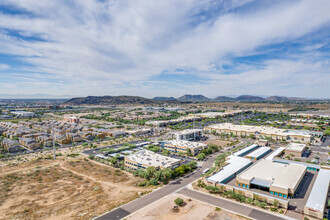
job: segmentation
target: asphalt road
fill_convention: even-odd
[[[158,200],[163,197],[176,191],[180,190],[190,183],[198,179],[202,175],[202,171],[206,168],[211,167],[216,157],[223,152],[219,152],[212,155],[204,162],[202,167],[198,169],[188,177],[178,179],[173,181],[167,185],[163,187],[158,189],[153,192],[133,201],[122,206],[103,215],[95,219],[102,220],[115,220],[123,218],[136,211]]]
[[[121,219],[138,210],[158,200],[163,197],[168,195],[174,192],[181,190],[189,184],[198,179],[202,175],[202,171],[207,168],[210,168],[213,164],[216,157],[225,151],[221,151],[209,156],[203,164],[202,167],[198,168],[195,172],[186,177],[181,178],[173,181],[164,187],[160,188],[149,194],[145,195],[140,198],[128,203],[123,205],[116,209],[96,218],[96,219],[101,220],[114,220]],[[244,140],[243,140],[240,145],[248,143]],[[231,147],[226,150],[232,149]]]
[[[229,201],[225,199],[220,198],[199,192],[198,192],[185,188],[177,192],[180,194],[182,194],[188,197],[202,201],[210,204],[216,206],[220,207],[227,210],[235,212],[242,215],[255,219],[266,220],[264,219],[271,220],[279,220],[286,219],[259,210],[242,205],[238,203]]]

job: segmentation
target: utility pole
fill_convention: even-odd
[[[55,140],[54,127],[54,120],[52,120],[52,131],[53,145],[54,156],[54,160],[56,160],[55,144]]]

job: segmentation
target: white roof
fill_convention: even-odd
[[[216,124],[208,126],[207,128],[216,129],[220,129],[224,130],[244,132],[255,133],[259,133],[267,135],[277,135],[281,136],[296,135],[307,137],[311,137],[311,135],[305,132],[305,133],[299,131],[299,132],[295,130],[288,130],[276,128],[268,126],[262,126],[242,125],[236,125],[229,123],[219,123],[221,124]]]
[[[134,161],[138,163],[150,166],[159,167],[170,167],[174,164],[180,161],[179,159],[176,159],[165,156],[146,150],[141,150],[124,158]]]
[[[280,147],[278,148],[274,151],[267,157],[264,159],[269,160],[274,160],[272,159],[282,153],[285,148],[286,147]]]
[[[202,132],[202,129],[185,129],[187,130],[178,131],[180,132],[175,132],[176,135],[184,135],[191,134],[195,133]]]
[[[257,157],[255,158],[259,157],[265,153],[271,150],[271,148],[269,147],[262,147],[248,154],[247,157]]]
[[[286,149],[292,151],[302,152],[306,146],[306,144],[290,143],[291,144],[287,145]]]
[[[243,173],[239,175],[239,178],[249,181],[253,180],[255,178],[260,180],[269,181],[273,184],[270,185],[280,187],[286,189],[294,189],[299,183],[302,175],[304,175],[306,168],[305,166],[298,164],[290,163],[292,164],[284,164],[273,162],[270,160],[260,160],[260,161]]]
[[[234,153],[235,156],[239,156],[249,151],[258,147],[258,145],[257,144],[253,144],[240,150]]]
[[[320,169],[317,176],[310,194],[306,204],[305,206],[311,209],[317,210],[323,213],[325,204],[327,198],[329,186],[330,176],[330,170],[324,169]]]
[[[182,147],[186,147],[191,149],[201,147],[206,147],[207,145],[203,143],[187,141],[185,140],[173,140],[171,141],[165,142],[171,145]]]
[[[243,168],[248,165],[252,163],[250,160],[242,157],[238,157],[232,155],[227,158],[231,158],[226,162],[230,163],[226,165],[217,173],[208,178],[207,177],[207,181],[213,182],[215,183],[220,182],[220,183]]]

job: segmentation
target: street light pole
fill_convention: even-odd
[[[56,159],[55,144],[55,140],[54,127],[54,120],[52,120],[52,129],[53,143],[54,158],[55,161]]]

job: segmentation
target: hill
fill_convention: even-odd
[[[182,101],[186,101],[197,102],[210,101],[210,99],[202,95],[192,95],[186,94],[186,95],[179,97],[178,100]]]
[[[153,100],[160,101],[173,101],[178,100],[176,98],[172,97],[154,97]]]
[[[246,95],[243,95],[239,96],[235,99],[238,101],[264,101],[264,98],[257,96]]]
[[[272,96],[267,98],[264,100],[269,101],[277,101],[279,102],[284,101],[288,101],[303,100],[309,100],[306,98],[297,97],[293,97],[277,96]]]
[[[183,103],[176,100],[172,100],[160,101],[150,99],[137,96],[89,96],[85,97],[73,98],[69,100],[64,104],[75,105],[113,105],[130,104],[134,105],[135,104],[155,104],[176,103]]]
[[[225,96],[219,96],[214,99],[212,100],[217,101],[221,101],[219,102],[226,101],[234,101],[237,99]]]

